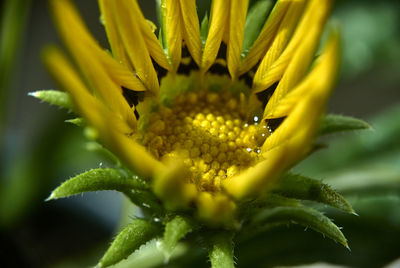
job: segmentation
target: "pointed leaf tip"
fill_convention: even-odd
[[[322,119],[320,124],[319,135],[324,135],[333,133],[338,132],[356,130],[368,129],[372,129],[372,127],[366,122],[360,119],[359,119],[352,117],[333,114],[329,114],[325,116]]]
[[[54,105],[58,106],[62,108],[70,109],[71,110],[73,106],[70,98],[68,94],[67,93],[56,90],[39,90],[37,91],[28,93],[29,96],[32,96],[52,105]]]
[[[70,123],[79,127],[83,127],[85,125],[84,120],[83,118],[75,118],[71,119],[65,120],[66,123]]]
[[[329,218],[325,216],[320,212],[314,209],[306,207],[276,207],[272,209],[267,209],[258,214],[254,219],[255,222],[269,223],[276,222],[293,222],[314,230],[326,236],[348,248],[347,240],[341,231]]]
[[[295,174],[287,173],[281,178],[275,186],[273,192],[274,192],[283,196],[297,199],[314,201],[328,205],[346,212],[354,214],[355,213],[352,207],[344,198],[344,197],[332,189],[329,185],[325,184],[318,180]]]
[[[141,219],[136,219],[121,231],[114,240],[111,245],[108,249],[99,263],[97,267],[107,267],[117,263],[125,259],[142,245],[146,243],[155,237],[160,233],[161,229],[159,225],[153,222],[149,222],[145,220]]]

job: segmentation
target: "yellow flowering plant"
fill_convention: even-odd
[[[291,168],[320,147],[315,141],[318,136],[338,131],[368,128],[368,124],[358,119],[336,115],[324,115],[325,107],[338,75],[340,42],[338,30],[332,26],[327,32],[327,41],[320,44],[334,1],[304,0],[262,0],[250,5],[248,0],[212,0],[210,14],[199,21],[195,0],[158,0],[160,23],[159,29],[144,17],[137,2],[133,0],[99,0],[101,16],[110,45],[110,51],[101,48],[89,32],[74,6],[69,0],[51,0],[50,4],[57,27],[71,57],[72,61],[57,47],[52,46],[45,49],[44,60],[50,72],[65,91],[45,90],[33,92],[33,96],[45,101],[71,110],[80,117],[68,121],[84,127],[88,137],[98,141],[99,145],[114,161],[115,167],[90,170],[68,180],[52,192],[49,199],[56,199],[90,191],[115,190],[122,192],[143,212],[119,233],[98,265],[105,267],[120,262],[150,240],[161,237],[160,248],[168,258],[179,241],[189,235],[201,236],[213,267],[234,267],[233,253],[235,237],[263,230],[266,226],[297,223],[315,230],[347,247],[346,239],[338,227],[320,212],[301,201],[306,200],[322,203],[350,213],[355,213],[342,196],[321,181],[290,172]]]

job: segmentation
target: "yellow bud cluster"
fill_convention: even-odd
[[[230,93],[209,93],[188,93],[177,98],[173,108],[163,107],[156,113],[151,114],[148,130],[144,135],[144,144],[155,157],[161,160],[177,156],[181,157],[193,176],[189,180],[195,183],[200,191],[220,191],[222,181],[236,175],[250,166],[257,160],[261,141],[268,132],[265,127],[246,123],[243,117],[238,111],[240,110],[239,103]]]

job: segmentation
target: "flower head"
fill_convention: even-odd
[[[52,0],[51,6],[58,29],[73,59],[73,64],[55,47],[48,48],[45,53],[45,61],[53,75],[72,98],[75,111],[82,116],[97,138],[131,170],[142,178],[169,211],[183,211],[208,224],[221,224],[237,228],[243,205],[265,194],[287,170],[306,156],[312,149],[324,108],[337,76],[339,43],[338,33],[333,30],[320,55],[316,54],[333,1],[305,0],[279,0],[260,16],[248,10],[249,0],[212,0],[210,16],[199,23],[195,0],[160,0],[160,28],[156,37],[156,26],[145,19],[136,0],[99,0],[101,15],[111,49],[110,53],[100,47],[90,34],[70,0]]]

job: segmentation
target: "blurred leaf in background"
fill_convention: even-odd
[[[17,168],[12,172],[10,166],[15,162],[10,160],[14,151],[8,148],[8,131],[6,130],[7,114],[9,112],[13,93],[10,89],[16,60],[20,46],[20,41],[23,35],[25,27],[26,17],[29,11],[30,0],[19,0],[15,1],[9,0],[3,3],[1,27],[0,60],[0,125],[1,129],[0,134],[1,157],[0,168],[1,181],[0,196],[0,211],[2,225],[8,225],[8,221],[12,218],[10,210],[10,205],[9,200],[11,195],[13,198],[12,206],[14,211],[19,211],[18,201],[20,200],[18,193],[25,188],[18,181],[19,175],[15,174],[17,170],[24,171]]]
[[[334,112],[366,118],[378,111],[384,111],[369,121],[374,130],[363,133],[356,132],[351,137],[338,135],[332,136],[336,141],[327,149],[319,152],[300,167],[303,173],[321,179],[346,196],[360,216],[350,217],[327,209],[327,216],[335,215],[337,225],[344,227],[343,231],[349,239],[350,252],[311,232],[299,232],[300,227],[283,228],[267,230],[259,237],[243,241],[237,250],[240,261],[238,267],[270,267],[277,264],[313,263],[317,260],[356,267],[380,267],[399,257],[400,217],[400,167],[400,104],[396,107],[400,94],[400,4],[397,0],[373,1],[359,0],[338,0],[334,15],[343,27],[343,41],[342,78],[331,106]],[[1,3],[0,78],[0,242],[0,263],[6,267],[76,267],[93,265],[105,249],[113,227],[104,228],[100,223],[105,219],[89,213],[73,215],[65,203],[43,203],[51,190],[60,180],[99,164],[102,159],[85,150],[85,142],[80,131],[72,125],[63,123],[69,116],[53,107],[48,108],[43,105],[30,106],[25,103],[37,103],[34,99],[26,96],[27,92],[42,88],[44,84],[39,55],[40,47],[53,40],[45,0],[6,0]],[[169,267],[209,267],[202,260],[206,252],[188,250],[185,244],[179,244],[174,254],[180,257],[171,261]],[[157,240],[147,245],[141,259],[134,258],[135,254],[123,265],[142,265],[146,267],[163,267],[163,256],[152,256]],[[95,1],[76,1],[78,5],[85,6],[85,14],[91,27],[101,28]],[[105,214],[112,214],[98,202],[108,203],[104,193],[94,199],[93,207]],[[148,17],[154,19],[153,1],[140,1]],[[209,1],[198,1],[199,8],[205,11]],[[79,197],[66,201],[80,208]],[[37,77],[36,83],[31,82],[33,76]],[[30,81],[28,86],[21,81]],[[199,12],[202,19],[204,11]]]

